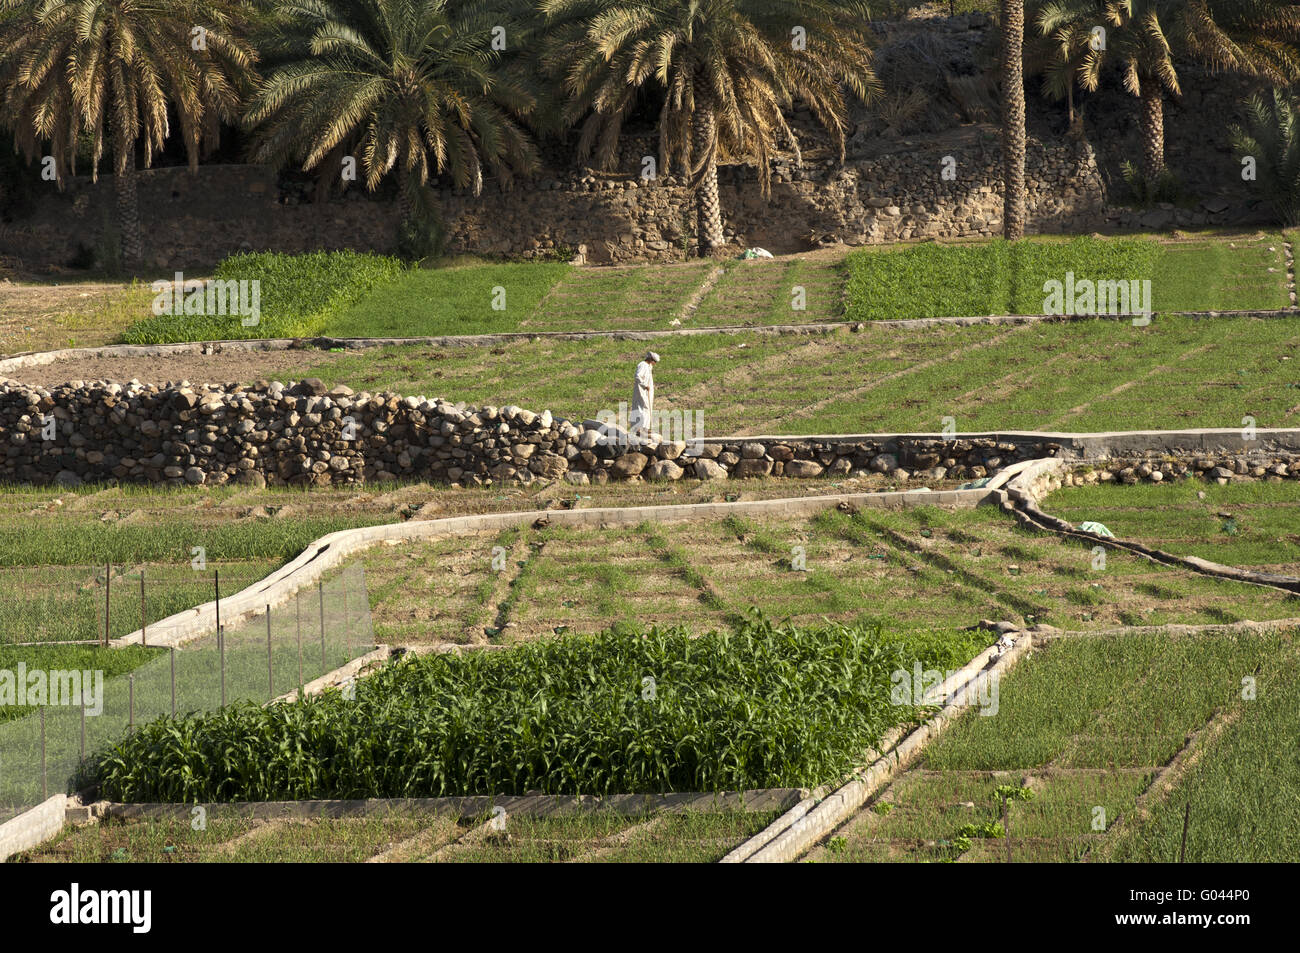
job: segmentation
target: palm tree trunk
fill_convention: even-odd
[[[714,98],[711,90],[705,83],[697,81],[695,87],[694,112],[692,116],[692,160],[697,163],[702,155],[709,155],[707,164],[701,172],[695,191],[698,251],[702,258],[724,242],[715,154],[716,120],[713,112]]]
[[[1159,83],[1152,79],[1143,79],[1141,90],[1141,106],[1140,121],[1143,155],[1143,174],[1148,183],[1153,183],[1165,169],[1163,117],[1163,91]]]
[[[134,143],[124,149],[127,154],[119,158],[115,181],[115,193],[116,215],[123,269],[134,272],[143,262],[143,243],[138,198],[134,151]]]
[[[1025,173],[1026,139],[1023,64],[1024,0],[1000,0],[1000,14],[1002,33],[1002,84],[1003,100],[1002,135],[1004,202],[1003,223],[1005,239],[1014,241],[1024,237],[1026,196]]]
[[[415,204],[415,189],[419,187],[408,181],[403,181],[398,194],[399,227],[408,222],[412,216]]]

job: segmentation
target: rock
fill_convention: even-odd
[[[665,441],[659,445],[656,451],[656,455],[661,459],[668,460],[675,460],[680,457],[686,448],[686,441]]]
[[[683,469],[671,460],[658,460],[647,468],[645,472],[648,479],[656,481],[668,480],[675,481],[681,478],[683,474]]]
[[[693,467],[694,475],[700,480],[725,479],[729,476],[726,469],[714,460],[702,457],[694,462]]]
[[[774,461],[750,458],[739,461],[733,468],[733,473],[736,477],[749,478],[766,476],[771,473]]]
[[[627,479],[641,474],[648,462],[648,457],[644,454],[637,452],[629,452],[617,457],[610,468],[611,476],[621,479]]]
[[[586,473],[572,470],[565,473],[564,478],[567,482],[574,485],[583,486],[589,485],[590,479]]]
[[[58,472],[55,477],[55,484],[60,487],[65,488],[76,488],[82,485],[82,480],[75,472],[65,469]]]
[[[802,460],[790,460],[784,464],[784,475],[796,478],[810,478],[820,476],[824,469],[820,464],[814,461]]]
[[[235,481],[241,485],[256,489],[262,489],[266,487],[267,483],[265,476],[259,471],[255,470],[245,470],[240,473]]]
[[[763,444],[755,442],[745,442],[741,448],[741,458],[747,460],[764,458],[766,454],[766,449]]]
[[[187,484],[194,485],[200,485],[205,482],[206,474],[202,469],[192,466],[185,470],[184,474],[184,478]]]

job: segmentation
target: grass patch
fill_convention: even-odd
[[[105,680],[130,672],[149,661],[162,651],[133,645],[115,649],[104,649],[93,645],[17,646],[0,644],[0,670],[17,673],[18,664],[24,664],[28,673],[35,670],[90,671],[101,671]],[[12,704],[0,704],[0,723],[24,717],[35,712],[35,707]]]
[[[339,310],[328,323],[326,332],[339,337],[406,337],[473,334],[516,331],[536,311],[542,299],[566,276],[572,266],[562,263],[502,263],[438,269],[418,269],[407,271],[395,280],[379,285],[348,307]]]
[[[260,322],[254,327],[244,327],[240,315],[167,314],[151,316],[133,324],[121,336],[125,344],[152,344],[191,341],[301,337],[336,333],[332,326],[340,313],[372,288],[396,280],[406,268],[397,258],[347,251],[320,251],[297,255],[269,252],[239,253],[220,262],[212,277],[217,280],[257,281],[260,289]]]
[[[1225,485],[1193,479],[1167,483],[1131,485],[1102,484],[1080,487],[1065,487],[1053,493],[1045,505],[1050,512],[1077,525],[1084,520],[1101,521],[1119,537],[1143,543],[1177,555],[1195,555],[1228,565],[1276,567],[1277,572],[1300,573],[1300,536],[1296,532],[1300,517],[1300,481],[1230,483]]]

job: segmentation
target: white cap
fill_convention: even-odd
[[[656,352],[652,351],[647,351],[645,356],[645,360],[656,363],[660,362],[660,356]]]

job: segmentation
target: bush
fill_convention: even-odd
[[[901,635],[886,634],[878,626],[802,629],[770,623],[757,616],[733,633],[692,637],[680,628],[563,638],[463,656],[435,655],[405,660],[360,681],[352,702],[333,691],[297,703],[238,707],[196,717],[159,720],[126,737],[94,760],[86,780],[97,781],[104,796],[123,801],[203,801],[520,794],[533,789],[554,794],[735,790],[779,786],[811,786],[843,777],[894,726],[912,720],[918,709],[890,704],[891,673],[920,661],[924,667],[951,668],[979,649],[966,634],[928,643],[919,657]]]
[[[1153,177],[1146,176],[1133,162],[1125,160],[1121,166],[1121,173],[1127,187],[1130,200],[1139,207],[1146,208],[1159,203],[1176,203],[1182,198],[1182,188],[1177,178],[1172,171],[1166,168]]]
[[[213,279],[260,281],[260,322],[254,327],[244,327],[238,315],[194,315],[172,314],[154,315],[129,327],[122,337],[126,343],[141,344],[256,338],[306,337],[330,333],[330,320],[374,287],[396,279],[406,268],[398,258],[349,251],[321,251],[298,255],[267,252],[235,254],[217,265]]]

